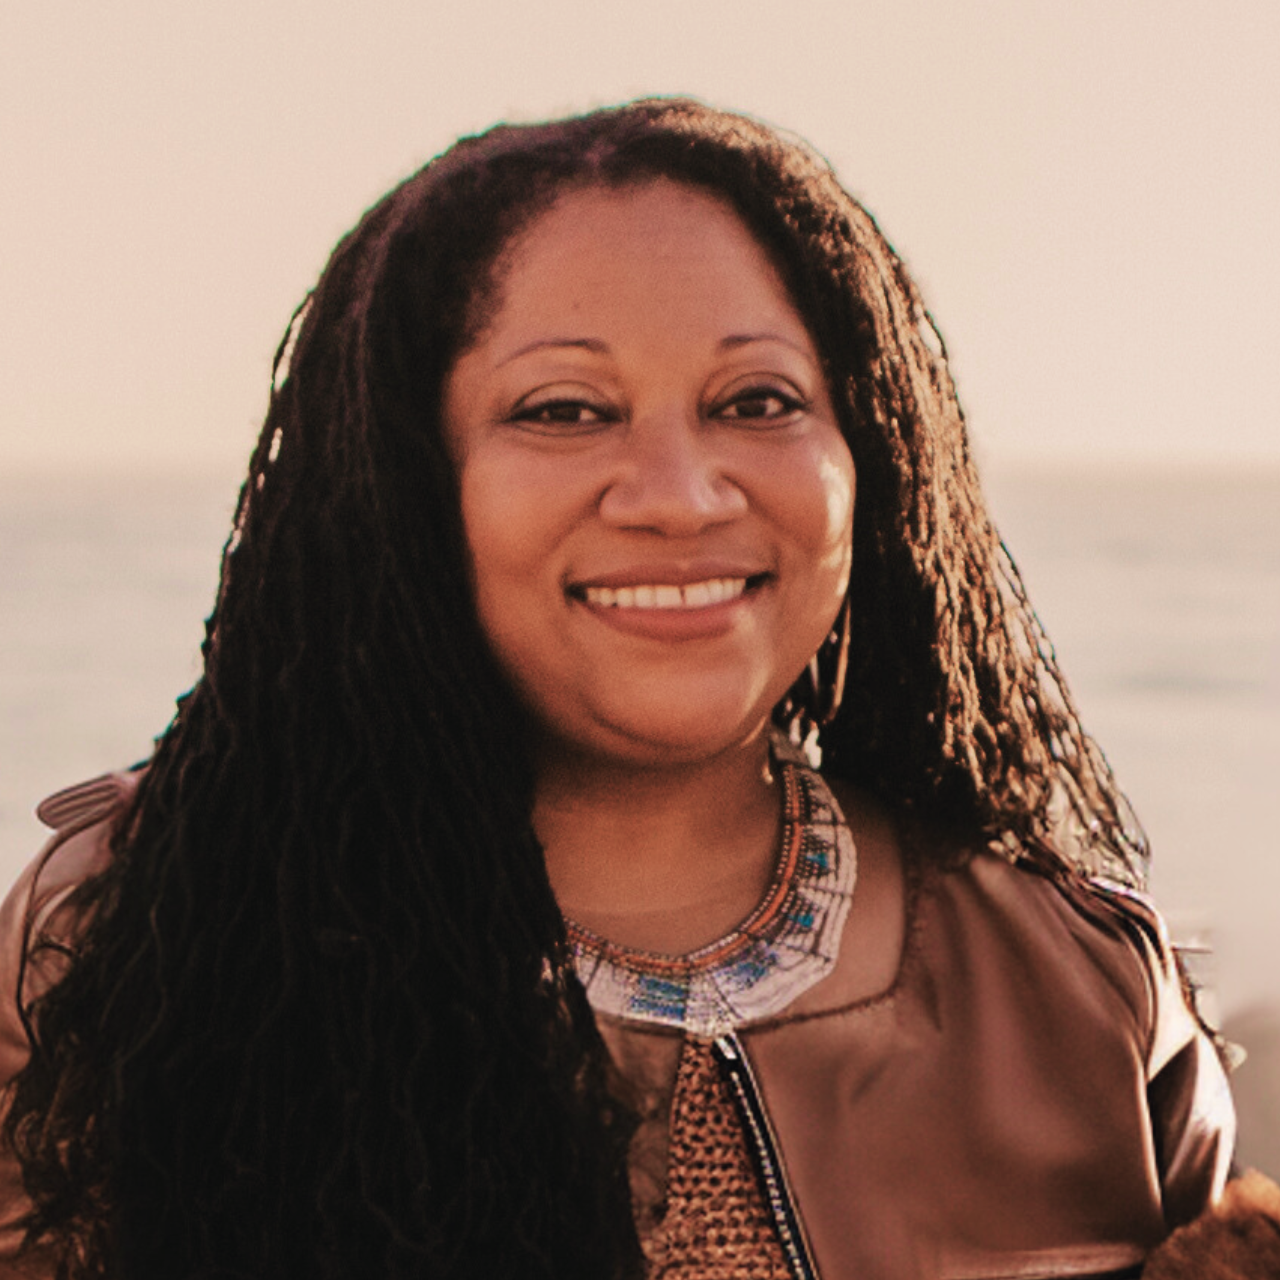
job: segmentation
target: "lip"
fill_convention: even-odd
[[[699,606],[659,607],[622,607],[597,604],[585,598],[586,583],[580,590],[572,590],[566,595],[572,607],[581,609],[593,619],[624,635],[669,643],[716,639],[732,633],[744,613],[754,608],[772,581],[772,574],[720,575],[746,577],[748,584],[744,591],[731,599]],[[632,577],[618,584],[623,586],[656,583],[667,585],[684,585],[705,580],[700,575],[680,582],[653,576],[653,570],[647,570],[642,578]],[[606,585],[603,581],[592,580],[589,586]]]

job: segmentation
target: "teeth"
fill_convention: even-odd
[[[746,578],[717,578],[680,586],[668,584],[647,584],[614,589],[605,587],[585,587],[584,594],[587,602],[598,607],[615,608],[669,609],[674,608],[701,608],[735,599],[743,593],[746,587]]]

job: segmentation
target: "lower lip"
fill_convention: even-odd
[[[572,601],[603,623],[624,634],[672,642],[713,638],[728,634],[733,628],[738,616],[762,587],[753,587],[731,600],[698,608],[631,608],[599,606],[571,597]]]

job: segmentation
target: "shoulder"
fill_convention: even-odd
[[[1118,1030],[1154,1065],[1175,1046],[1156,1044],[1157,1006],[1176,996],[1170,1007],[1182,1004],[1177,971],[1162,920],[1148,900],[1114,886],[1066,874],[1052,879],[1029,863],[1017,862],[890,811],[873,797],[838,778],[828,782],[853,836],[858,876],[835,973],[791,1012],[805,1014],[907,994],[923,981],[936,998],[952,994],[964,1004],[977,995],[1017,1000],[1036,1021],[1076,1013]]]
[[[1105,1030],[1121,1032],[1135,1052],[1155,1070],[1195,1028],[1182,999],[1178,972],[1162,919],[1148,899],[1115,886],[1066,874],[1052,878],[1029,864],[965,845],[952,836],[893,813],[871,796],[838,778],[827,781],[853,837],[857,864],[856,885],[835,972],[789,1011],[802,1016],[907,995],[923,981],[935,998],[955,997],[958,1009],[979,995],[1018,1003],[1033,1020],[1085,1018]],[[1161,1019],[1162,1005],[1176,1016]]]
[[[30,1057],[27,1009],[57,979],[74,947],[81,921],[74,902],[75,890],[108,865],[111,838],[135,791],[137,773],[111,773],[56,793],[38,806],[37,814],[55,833],[16,880],[0,908],[0,1120],[9,1106],[9,1087]],[[0,1275],[40,1276],[46,1273],[36,1261],[30,1270],[15,1259],[22,1232],[17,1225],[27,1207],[21,1175],[11,1148],[0,1149]]]
[[[1017,974],[1017,984],[1065,1009],[1074,1004],[1088,1008],[1129,1033],[1150,1077],[1198,1033],[1198,1026],[1185,998],[1179,969],[1163,918],[1147,896],[1122,886],[1069,873],[1050,875],[1031,864],[982,850],[971,854],[960,866],[924,873],[920,910],[927,918],[927,943],[971,956],[981,971],[984,958],[1007,975]]]
[[[805,1015],[924,990],[962,1022],[997,1007],[1039,1029],[1056,1023],[1068,1038],[1085,1027],[1153,1078],[1193,1042],[1206,1040],[1188,1004],[1165,923],[1149,897],[1119,885],[1067,872],[1050,876],[1028,860],[1014,860],[984,848],[967,848],[952,836],[894,814],[859,789],[834,778],[830,786],[853,834],[858,868],[853,904],[845,926],[837,971],[791,1012]]]
[[[25,1059],[28,1047],[21,1013],[56,979],[74,942],[78,924],[74,904],[75,890],[106,867],[110,857],[110,840],[135,791],[139,773],[111,773],[56,793],[37,806],[38,817],[55,831],[51,838],[16,880],[0,908],[0,1080],[9,1080]]]
[[[1042,1046],[1061,1074],[1117,1084],[1127,1079],[1144,1100],[1144,1127],[1151,1143],[1166,1222],[1172,1226],[1188,1221],[1221,1194],[1234,1145],[1235,1117],[1226,1076],[1215,1045],[1195,1014],[1163,918],[1147,896],[1105,881],[1072,876],[1049,877],[1029,867],[986,853],[974,856],[964,868],[935,876],[920,910],[929,916],[920,933],[940,986],[964,990],[957,998],[972,1018],[997,1009],[1007,1025],[1022,1024],[1026,1036]]]
[[[105,868],[110,856],[110,843],[122,817],[136,791],[141,771],[109,773],[57,792],[37,805],[37,816],[55,833],[13,884],[2,910],[4,924],[18,923],[33,940],[51,938],[59,933],[67,899],[81,884]]]

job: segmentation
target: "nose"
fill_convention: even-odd
[[[729,475],[713,430],[677,412],[632,422],[621,445],[615,474],[601,496],[599,510],[602,518],[618,527],[653,530],[671,536],[689,536],[715,525],[730,522],[747,512],[747,495]]]

